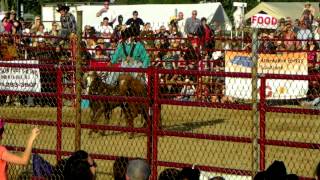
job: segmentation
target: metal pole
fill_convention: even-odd
[[[81,79],[82,81],[81,73],[82,75],[81,68],[82,61],[81,56],[81,50],[80,43],[82,35],[81,29],[82,25],[82,11],[77,11],[77,38],[73,40],[73,45],[75,46],[74,51],[75,60],[76,66],[76,75],[75,73],[76,79],[76,100],[75,104],[76,112],[75,134],[75,149],[76,151],[81,149],[81,99],[82,101],[81,94],[81,90],[82,92],[81,85]]]
[[[258,51],[258,45],[259,47],[258,38],[258,29],[254,28],[253,30],[252,43],[252,59],[253,65],[251,73],[252,73],[252,82],[251,80],[252,88],[252,114],[253,126],[252,133],[253,139],[252,146],[252,176],[254,176],[259,170],[259,146],[258,142],[259,138],[259,121],[258,100]]]
[[[62,75],[63,73],[61,68],[59,64],[57,67],[57,84],[56,82],[57,88],[56,100],[57,102],[57,130],[56,137],[57,135],[56,150],[56,158],[57,162],[60,161],[61,157],[62,145],[62,110],[63,106],[62,97],[63,92],[62,79]]]

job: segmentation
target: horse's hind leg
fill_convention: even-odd
[[[103,112],[103,108],[99,108],[95,113],[92,114],[94,114],[91,119],[91,123],[94,125],[97,124],[98,119],[100,118]],[[99,131],[97,129],[92,129],[89,133],[90,136],[93,132],[96,133]]]
[[[112,112],[113,111],[109,109],[105,109],[104,112],[105,124],[108,125],[109,125],[110,120],[111,118]],[[100,132],[99,130],[100,135],[105,136],[106,134],[105,130],[101,130]]]
[[[143,126],[141,127],[146,128],[148,125],[148,108],[146,108],[145,105],[142,109],[141,116],[142,114],[143,120]]]

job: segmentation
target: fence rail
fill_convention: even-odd
[[[181,168],[196,165],[201,171],[212,172],[216,174],[228,174],[237,175],[241,178],[254,175],[255,171],[250,164],[258,161],[260,170],[265,170],[267,166],[277,159],[282,160],[287,163],[289,171],[298,174],[303,179],[311,179],[319,154],[318,150],[320,147],[318,130],[320,109],[297,106],[298,98],[292,98],[288,95],[281,99],[285,104],[278,103],[277,100],[267,98],[270,82],[275,84],[279,80],[285,80],[284,89],[275,89],[284,93],[294,89],[309,91],[313,82],[320,81],[320,76],[317,72],[301,74],[263,73],[258,73],[259,86],[258,93],[259,134],[253,131],[253,121],[250,114],[254,111],[251,99],[235,98],[231,101],[232,91],[227,94],[225,86],[229,83],[251,78],[252,74],[246,70],[237,72],[227,68],[227,58],[223,59],[226,65],[221,65],[222,71],[217,71],[200,69],[162,69],[158,67],[152,67],[145,69],[110,67],[104,66],[90,66],[84,61],[79,70],[75,67],[78,59],[77,47],[69,47],[67,51],[73,50],[68,60],[70,64],[61,64],[58,60],[52,64],[29,64],[23,61],[19,63],[8,63],[13,59],[0,61],[0,70],[23,69],[35,69],[39,71],[39,82],[43,88],[40,92],[28,91],[21,89],[0,89],[0,118],[9,124],[8,136],[3,142],[10,150],[19,151],[23,150],[21,141],[14,135],[23,132],[25,128],[31,125],[37,125],[43,128],[44,137],[40,138],[33,152],[45,155],[55,155],[55,163],[62,158],[71,154],[80,143],[80,148],[89,151],[93,158],[98,159],[104,168],[110,167],[110,162],[121,156],[132,158],[139,156],[147,159],[152,168],[152,179],[156,180],[159,173],[165,167]],[[75,75],[85,74],[91,71],[105,72],[138,73],[144,74],[147,78],[146,96],[132,96],[97,94],[90,95],[84,92],[86,88],[82,81],[76,80]],[[119,107],[113,109],[111,118],[108,123],[93,123],[89,108],[76,103],[85,101],[93,102],[112,103],[123,103],[143,107],[147,110],[147,126],[142,125],[143,114],[134,120],[135,127],[124,125],[123,114]],[[24,106],[18,107],[11,104],[6,105],[5,99],[9,97],[25,101],[32,99],[41,105]],[[191,99],[182,99],[181,89],[188,85],[197,87]],[[289,80],[306,82],[308,89],[304,89],[296,85],[288,85]],[[236,91],[233,95],[238,96],[251,90],[234,87]],[[89,135],[94,130],[104,131],[105,136]],[[255,136],[258,141],[258,150],[251,147]],[[170,82],[165,78],[177,76],[183,79]],[[258,159],[253,159],[251,151],[256,151],[259,155]],[[42,75],[44,71],[51,72],[50,76]],[[76,91],[76,85],[82,86],[81,91]],[[125,134],[135,133],[132,139]],[[96,121],[107,121],[102,116]],[[306,160],[295,156],[300,153]],[[306,91],[304,99],[311,96]],[[15,172],[11,177],[15,177],[21,172]],[[234,50],[235,56],[242,52]],[[10,78],[3,82],[13,82]],[[79,129],[81,136],[76,138]],[[320,96],[311,95],[313,99]],[[187,82],[183,80],[188,79],[193,82]],[[43,81],[43,77],[50,78]],[[316,87],[311,87],[317,91]]]

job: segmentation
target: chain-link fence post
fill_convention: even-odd
[[[153,103],[152,130],[152,159],[151,163],[152,173],[152,180],[157,180],[158,170],[157,172],[158,164],[158,133],[160,120],[161,116],[160,107],[158,100],[159,92],[157,87],[159,83],[159,77],[157,69],[154,69],[154,74],[153,79],[154,77],[153,84],[153,89],[154,87],[153,95],[152,97],[154,102]]]
[[[56,68],[57,68],[57,78],[56,82],[57,88],[57,125],[57,130],[56,137],[57,135],[56,150],[56,158],[57,162],[61,159],[62,137],[62,112],[63,102],[62,95],[63,91],[62,80],[63,73],[61,68],[59,64]]]
[[[266,79],[264,75],[262,74],[260,77],[260,99],[259,108],[260,126],[260,165],[260,170],[264,170],[265,168],[265,147],[266,133],[265,129],[266,125],[265,119],[266,121]]]
[[[81,86],[82,78],[82,72],[81,67],[82,63],[81,52],[81,48],[80,44],[82,35],[81,28],[82,30],[82,11],[77,11],[77,37],[74,41],[74,45],[76,46],[75,52],[76,72],[76,85],[75,83],[76,89],[76,101],[75,105],[76,111],[75,138],[75,149],[76,151],[81,149],[81,96],[82,90]]]
[[[252,60],[253,64],[252,71],[252,83],[251,81],[252,87],[252,118],[253,122],[252,133],[252,169],[253,177],[259,170],[259,143],[258,145],[259,137],[259,124],[258,93],[258,62],[257,64],[258,58],[258,45],[259,47],[258,38],[258,30],[257,28],[253,28],[252,43]]]

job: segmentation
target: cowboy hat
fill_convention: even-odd
[[[62,4],[59,4],[58,7],[57,12],[60,12],[62,10],[69,11],[70,7]]]

